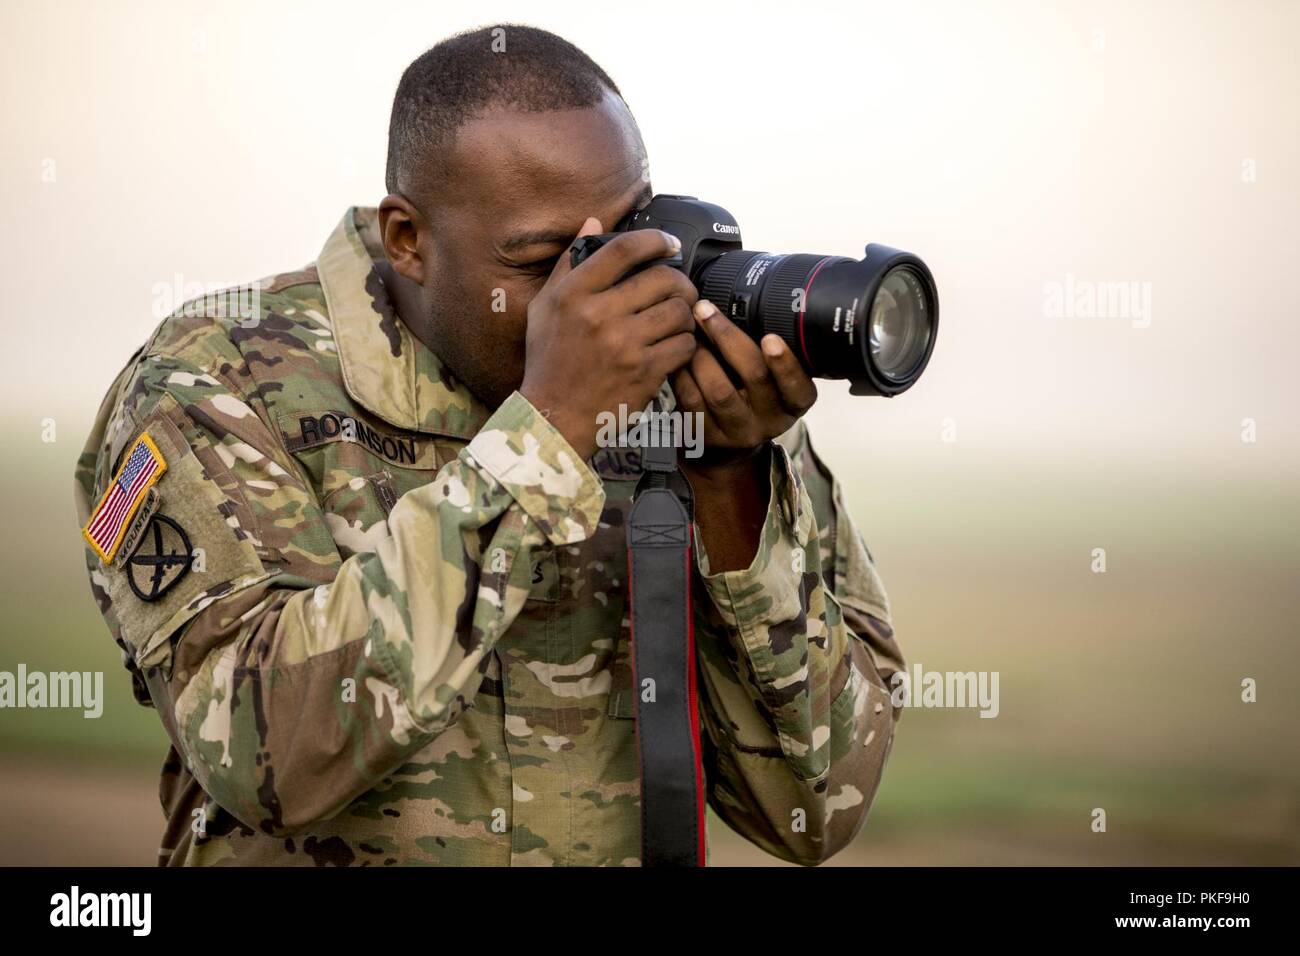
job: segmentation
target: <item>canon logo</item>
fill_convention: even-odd
[[[714,232],[719,233],[739,235],[740,231],[738,225],[728,225],[716,222],[712,224]]]

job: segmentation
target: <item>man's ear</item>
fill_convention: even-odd
[[[419,249],[419,231],[428,226],[418,209],[400,194],[390,194],[381,201],[378,208],[379,216],[380,237],[387,257],[394,270],[400,275],[422,286],[424,282],[426,267]]]

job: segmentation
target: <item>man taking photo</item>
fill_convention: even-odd
[[[392,107],[386,196],[376,208],[349,208],[311,266],[259,282],[252,314],[240,314],[235,291],[179,310],[160,325],[111,386],[76,471],[91,587],[144,703],[156,708],[172,743],[160,787],[167,820],[160,865],[635,865],[642,862],[636,697],[647,690],[633,675],[626,526],[641,463],[634,449],[597,447],[602,413],[659,405],[702,417],[704,454],[679,460],[694,492],[694,700],[707,802],[739,834],[781,859],[815,865],[845,847],[862,827],[894,735],[889,677],[903,667],[882,582],[830,474],[813,453],[801,418],[817,397],[813,382],[780,336],[754,341],[665,264],[681,243],[658,228],[623,232],[575,268],[568,252],[576,237],[598,235],[651,200],[644,144],[614,81],[576,47],[542,30],[510,25],[461,34],[432,47],[405,70]]]

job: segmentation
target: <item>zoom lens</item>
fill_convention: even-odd
[[[780,255],[744,250],[726,252],[699,265],[690,276],[703,297],[710,300],[757,341],[770,332],[782,338],[813,377],[850,380],[853,394],[897,395],[911,386],[921,374],[931,355],[937,331],[938,313],[937,289],[926,265],[913,254],[872,243],[863,259],[803,254]]]

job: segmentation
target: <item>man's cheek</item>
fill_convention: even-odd
[[[526,320],[528,305],[538,290],[526,282],[521,283],[512,277],[510,280],[502,279],[488,282],[475,297],[477,301],[471,304],[474,311],[495,319],[510,327],[518,326],[522,327]]]
[[[521,363],[525,352],[528,318],[528,306],[535,294],[535,290],[515,284],[504,284],[489,290],[487,297],[488,307],[482,321],[487,327],[483,329],[484,338],[493,343],[503,363],[510,364],[517,357]]]

